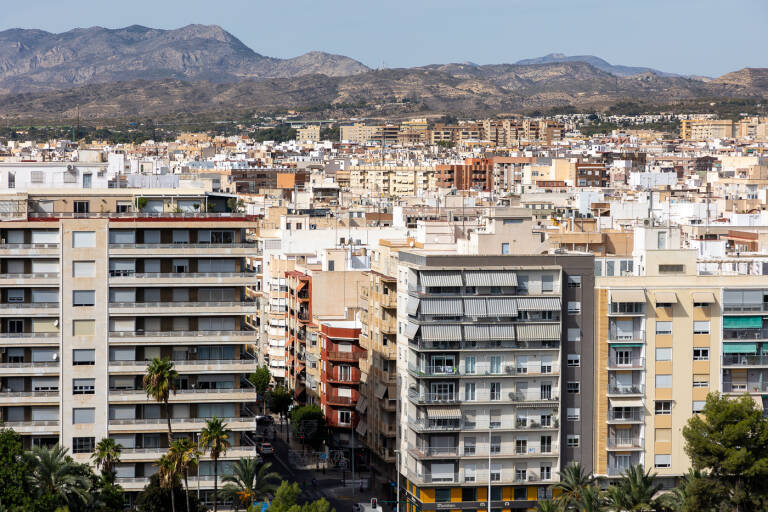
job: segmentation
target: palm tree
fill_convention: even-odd
[[[585,489],[593,487],[595,483],[595,478],[585,470],[585,468],[579,463],[571,463],[560,472],[560,482],[553,485],[553,489],[558,489],[562,492],[555,500],[562,510],[567,510],[573,507],[580,498]]]
[[[655,474],[651,474],[651,471],[645,472],[640,464],[628,468],[615,485],[610,487],[608,491],[608,506],[612,509],[618,511],[641,511],[658,510],[662,507],[659,500],[653,498],[662,487],[655,480]]]
[[[539,512],[560,512],[560,508],[556,502],[550,499],[542,500],[538,501],[536,511]]]
[[[123,447],[111,438],[104,438],[96,444],[94,453],[90,456],[92,460],[104,477],[107,478],[110,482],[114,480],[115,473],[114,472],[116,464],[119,464],[120,460],[121,451]]]
[[[237,510],[239,502],[246,505],[275,491],[281,479],[278,473],[270,471],[272,464],[268,462],[264,464],[259,458],[240,458],[233,466],[233,474],[223,476],[223,482],[227,482],[223,489],[223,493],[233,499],[233,504]]]
[[[591,484],[581,489],[578,499],[573,502],[573,504],[579,512],[600,512],[603,510],[604,500],[601,490],[595,485]]]
[[[217,512],[218,484],[218,460],[220,456],[225,454],[227,450],[231,445],[229,440],[230,434],[226,424],[220,419],[214,416],[212,419],[206,420],[206,425],[202,430],[200,436],[200,443],[204,452],[209,450],[211,458],[214,462],[214,512]]]
[[[188,476],[191,469],[197,466],[201,453],[197,445],[189,438],[183,438],[174,441],[169,449],[169,454],[174,460],[176,465],[180,471],[184,478],[185,488],[186,506],[187,512],[190,512]]]
[[[180,474],[178,460],[169,452],[162,455],[155,464],[158,466],[158,474],[160,485],[162,488],[170,490],[172,508],[175,512],[175,488],[179,480]]]
[[[78,504],[87,504],[91,499],[90,491],[91,483],[82,470],[80,465],[67,455],[67,449],[57,444],[53,448],[35,447],[25,453],[25,457],[32,470],[26,477],[27,482],[38,496],[53,497],[58,505],[68,506]]]
[[[143,386],[147,396],[152,398],[156,401],[162,403],[167,420],[168,435],[168,444],[171,445],[173,441],[172,434],[171,419],[168,403],[171,391],[175,394],[176,390],[176,381],[179,374],[175,371],[173,363],[168,359],[155,358],[151,361],[143,378]],[[176,512],[174,492],[171,492],[171,496],[172,512]]]
[[[661,505],[667,510],[678,512],[682,512],[686,510],[686,506],[690,498],[689,486],[696,485],[696,482],[704,478],[704,474],[699,470],[690,467],[689,470],[681,479],[680,483],[670,491],[662,494],[658,499]]]

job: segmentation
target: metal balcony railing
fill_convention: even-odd
[[[109,249],[172,249],[176,248],[185,249],[218,249],[241,248],[257,248],[257,243],[109,243]]]
[[[15,250],[22,249],[58,249],[60,244],[58,243],[6,243],[4,244],[0,244],[0,250],[5,249]]]
[[[644,420],[644,412],[638,408],[633,408],[628,411],[618,411],[614,409],[609,409],[608,417],[608,421],[621,423],[624,422],[630,423],[633,422],[640,422]]]
[[[24,368],[47,367],[56,367],[60,366],[60,361],[45,361],[41,362],[0,362],[0,368]]]
[[[743,354],[723,354],[723,366],[734,366],[757,365],[768,365],[768,354],[755,355]]]
[[[59,307],[59,302],[21,302],[17,303],[0,303],[0,308],[7,309],[20,309],[43,308],[48,308],[50,309]]]
[[[158,308],[187,307],[191,308],[196,307],[244,307],[257,305],[257,301],[218,301],[196,302],[174,302],[110,302],[108,307],[117,309],[132,308],[136,309],[143,308]]]
[[[745,303],[735,304],[723,303],[723,312],[764,312],[768,311],[768,303]]]
[[[619,438],[609,437],[607,440],[607,447],[613,449],[623,449],[644,448],[644,439],[638,437],[624,438]]]
[[[255,277],[259,274],[252,272],[194,272],[150,273],[139,273],[128,271],[110,271],[111,277],[123,277],[139,279],[146,279],[169,278],[178,279],[207,278],[211,277],[220,278]]]
[[[640,384],[623,386],[625,385],[608,384],[608,394],[623,395],[640,395],[644,394],[644,385]]]
[[[109,337],[142,337],[146,338],[155,337],[212,337],[219,336],[238,337],[236,336],[250,337],[259,335],[259,331],[239,330],[204,330],[200,331],[109,331]]]
[[[0,279],[47,279],[58,278],[60,274],[57,272],[45,272],[43,273],[22,273],[18,274],[10,273],[6,273],[0,274]]]
[[[628,369],[645,369],[645,357],[634,357],[627,359],[613,356],[609,358],[609,367],[615,368]]]
[[[61,336],[59,332],[33,332],[11,333],[6,332],[4,333],[0,333],[0,338],[52,338]]]
[[[328,351],[327,354],[327,358],[331,360],[348,361],[357,361],[363,358],[364,354],[361,352],[350,352]]]

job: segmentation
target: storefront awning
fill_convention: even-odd
[[[452,408],[436,407],[429,407],[426,411],[426,415],[428,419],[432,420],[441,419],[459,419],[462,417],[460,409],[451,407]]]
[[[745,354],[755,354],[757,351],[757,343],[738,342],[734,343],[725,342],[723,345],[723,353],[730,354],[738,353]]]
[[[676,293],[671,291],[659,291],[654,294],[655,299],[655,303],[674,304],[678,302],[678,299]]]
[[[762,326],[762,316],[723,316],[723,328],[726,329],[742,328],[751,329],[760,329]]]
[[[643,407],[642,399],[636,398],[628,398],[622,399],[610,398],[609,401],[611,408],[622,407]]]
[[[611,290],[611,302],[618,303],[645,303],[645,292],[641,289],[631,289],[629,290]]]
[[[693,292],[692,295],[692,299],[694,303],[704,303],[708,304],[715,303],[715,298],[713,292]]]

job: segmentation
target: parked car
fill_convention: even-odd
[[[263,442],[258,445],[258,450],[261,455],[266,455],[275,453],[274,452],[274,448],[271,444],[267,442]]]
[[[266,415],[268,416],[256,416],[256,421],[257,425],[262,426],[273,425],[274,423],[274,419],[270,416]]]

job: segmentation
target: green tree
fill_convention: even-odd
[[[250,383],[254,386],[262,403],[262,410],[265,415],[266,412],[265,394],[271,381],[271,374],[267,366],[259,366],[253,373],[249,374],[248,379]]]
[[[104,438],[96,444],[94,453],[91,456],[92,461],[101,472],[103,476],[110,481],[114,481],[115,475],[115,465],[120,463],[120,459],[121,451],[123,447],[111,438]]]
[[[207,508],[200,503],[195,493],[186,493],[178,481],[171,489],[164,488],[161,484],[159,475],[155,474],[150,477],[149,481],[145,487],[138,495],[135,504],[135,510],[138,512],[168,512],[172,504],[171,494],[175,495],[174,501],[187,499],[185,495],[189,494],[190,510],[194,512],[206,512]]]
[[[319,406],[315,405],[309,405],[295,408],[291,412],[291,422],[292,428],[295,434],[304,436],[303,441],[311,446],[316,447],[320,446],[327,437],[327,430],[326,421],[323,413]]]
[[[539,512],[560,512],[560,507],[555,501],[547,499],[548,500],[541,500],[537,502],[537,506],[536,511]]]
[[[693,468],[707,475],[701,479],[705,484],[691,485],[687,489],[693,499],[705,503],[722,500],[721,509],[749,512],[768,509],[768,422],[748,394],[733,400],[715,393],[709,393],[702,414],[691,417],[682,432],[686,443],[685,450],[691,460]]]
[[[284,386],[277,386],[269,393],[269,407],[272,412],[278,414],[282,422],[286,416],[290,407],[293,402],[293,392]]]
[[[226,483],[222,490],[222,495],[232,500],[235,510],[239,509],[240,504],[247,505],[265,497],[277,489],[280,476],[275,472],[270,471],[272,466],[270,462],[265,463],[259,459],[251,457],[252,458],[240,458],[233,466],[231,475],[225,475],[222,480]]]
[[[610,509],[618,512],[631,511],[657,511],[662,509],[662,503],[654,497],[662,487],[656,480],[650,469],[645,473],[641,465],[636,465],[627,469],[616,483],[607,489],[607,504]]]
[[[162,404],[167,420],[167,435],[169,447],[173,441],[171,419],[168,402],[172,391],[175,395],[178,375],[172,362],[166,358],[154,358],[150,363],[143,378],[143,386],[147,396]],[[176,512],[175,505],[175,494],[170,492],[172,508],[172,512]]]
[[[225,424],[218,417],[214,417],[206,421],[206,425],[201,432],[200,439],[200,444],[204,451],[209,451],[214,464],[214,512],[217,512],[218,498],[218,460],[220,456],[225,454],[231,444],[229,440],[230,436],[230,432]]]
[[[595,478],[579,463],[571,463],[564,468],[560,474],[560,482],[553,485],[553,489],[560,489],[560,494],[555,500],[562,510],[567,510],[575,506],[580,499],[585,490],[595,486]]]
[[[720,491],[711,489],[712,484],[701,471],[690,468],[687,474],[682,477],[677,487],[659,497],[660,501],[666,509],[675,512],[713,512],[717,510],[719,503],[725,501],[720,497],[726,494],[724,489]],[[705,493],[697,491],[705,485],[711,488]],[[702,497],[707,498],[706,502],[701,500]],[[708,499],[714,495],[714,500]]]
[[[169,454],[177,468],[183,476],[184,482],[187,512],[191,512],[189,497],[189,491],[188,478],[190,470],[197,467],[201,453],[199,447],[189,438],[181,438],[173,441],[169,449]]]
[[[604,508],[604,499],[603,494],[599,488],[595,485],[590,485],[581,489],[580,494],[573,504],[578,512],[601,512]]]
[[[32,492],[38,497],[44,497],[50,500],[51,510],[60,507],[67,507],[71,509],[79,505],[86,505],[92,501],[91,491],[91,482],[81,466],[68,455],[66,449],[57,445],[51,448],[35,447],[24,455],[28,462],[31,471],[26,476],[26,480]]]
[[[0,429],[0,483],[0,503],[6,510],[32,510],[32,498],[25,489],[25,476],[31,472],[29,461],[23,455],[22,440],[20,435],[11,429]]]
[[[269,512],[336,512],[331,506],[328,501],[322,498],[313,502],[308,502],[301,505],[297,505],[297,500],[301,492],[300,486],[296,483],[290,483],[284,480],[277,490],[269,508]]]

